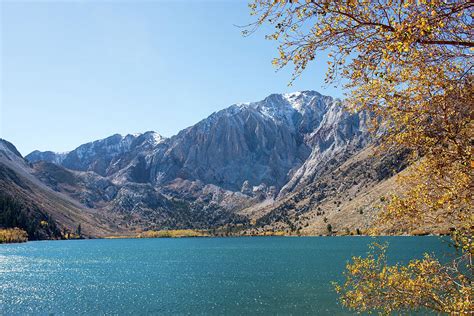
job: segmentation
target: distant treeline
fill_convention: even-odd
[[[207,231],[203,230],[179,229],[181,230],[165,230],[155,231],[151,230],[141,233],[136,237],[141,238],[167,238],[190,237],[209,237],[210,235]]]
[[[45,212],[34,206],[28,206],[7,195],[0,194],[0,229],[4,228],[19,228],[26,231],[29,240],[56,239],[61,239],[62,237],[60,230],[53,219]]]

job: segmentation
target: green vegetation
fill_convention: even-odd
[[[16,243],[25,242],[28,240],[28,236],[26,232],[23,230],[16,228],[9,228],[7,229],[0,229],[0,244],[3,243]]]
[[[332,225],[331,224],[327,224],[327,231],[330,233],[332,233]]]
[[[81,226],[81,224],[79,224],[76,230],[76,234],[79,236],[82,236],[81,231],[82,231]]]
[[[54,239],[61,239],[61,232],[54,221],[49,214],[41,211],[34,206],[28,206],[19,202],[8,196],[0,194],[0,229],[18,228],[26,232],[29,240]]]

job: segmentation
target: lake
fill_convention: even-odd
[[[300,315],[304,314],[327,315],[348,315],[353,314],[341,307],[329,282],[341,279],[341,274],[349,258],[354,255],[364,255],[367,251],[367,245],[374,239],[369,237],[242,237],[236,238],[130,239],[50,241],[40,241],[17,244],[0,245],[0,314],[194,314],[223,314]],[[389,254],[391,261],[407,262],[411,257],[421,257],[424,252],[443,254],[447,249],[447,244],[437,237],[383,237],[376,240],[390,241]]]

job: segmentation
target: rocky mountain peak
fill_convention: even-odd
[[[63,156],[46,152],[35,152],[27,156],[28,161],[45,160],[56,163],[68,168],[81,171],[94,171],[100,175],[113,177],[117,183],[135,182],[140,183],[149,183],[158,187],[166,186],[177,179],[200,182],[236,192],[245,192],[252,195],[254,187],[273,187],[277,192],[288,183],[302,183],[302,179],[309,179],[320,166],[319,161],[341,150],[356,138],[364,137],[361,132],[360,116],[345,114],[339,100],[321,94],[315,91],[300,91],[286,94],[272,94],[260,101],[236,104],[215,113],[168,139],[152,131],[124,136],[116,134],[104,139],[82,145]]]
[[[109,174],[109,167],[125,154],[127,154],[133,151],[149,150],[163,142],[166,139],[154,131],[149,131],[144,133],[130,134],[123,136],[120,134],[115,134],[106,138],[84,144],[69,152],[63,153],[56,153],[49,151],[43,152],[35,151],[26,156],[26,159],[31,162],[44,161],[55,163],[70,169],[82,171],[94,171],[100,175],[104,176]]]
[[[22,155],[20,153],[13,144],[4,139],[1,139],[0,137],[0,151],[6,155],[12,156],[10,155],[12,155],[17,157],[23,159]]]

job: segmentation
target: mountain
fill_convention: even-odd
[[[302,224],[299,220],[290,220],[288,210],[292,209],[302,217],[300,213],[312,214],[319,207],[315,200],[330,200],[335,196],[357,187],[359,196],[365,193],[369,188],[389,179],[393,174],[381,173],[362,187],[346,176],[333,180],[345,164],[350,166],[353,177],[368,179],[366,167],[369,163],[382,169],[390,166],[401,171],[403,159],[388,163],[393,154],[377,158],[366,154],[374,144],[367,130],[368,115],[364,112],[352,113],[345,110],[341,101],[314,91],[304,91],[287,94],[273,94],[258,102],[239,103],[212,114],[207,118],[169,138],[165,138],[154,132],[122,136],[118,134],[82,145],[68,153],[59,153],[35,151],[25,157],[34,169],[31,173],[44,185],[65,195],[89,209],[99,210],[110,217],[120,217],[119,226],[132,229],[167,228],[213,228],[237,226],[244,232],[266,229],[276,230],[280,219],[284,218],[282,229],[294,230]]]
[[[0,227],[19,226],[27,231],[30,239],[53,239],[62,238],[63,231],[74,232],[81,223],[83,236],[103,236],[116,231],[117,227],[109,227],[110,218],[106,218],[96,211],[88,208],[77,201],[59,192],[55,191],[35,176],[36,170],[23,158],[14,145],[0,138]],[[73,180],[72,172],[58,166],[61,176]],[[70,186],[76,190],[75,186]]]
[[[245,217],[215,209],[213,205],[204,205],[197,202],[189,203],[185,201],[166,197],[149,184],[135,183],[117,184],[93,171],[80,171],[68,169],[56,164],[44,161],[29,163],[23,158],[12,144],[4,140],[0,140],[0,211],[0,227],[18,226],[34,233],[29,236],[30,239],[53,239],[64,238],[65,232],[74,233],[80,224],[83,237],[101,237],[115,234],[128,235],[147,229],[155,229],[164,227],[181,228],[201,228],[217,227],[227,223],[245,223]],[[14,205],[16,214],[11,214],[10,210]],[[48,228],[55,228],[53,232]]]
[[[287,181],[292,170],[303,164],[310,152],[309,146],[305,143],[304,136],[310,122],[316,125],[333,100],[313,92],[309,92],[299,97],[306,100],[290,99],[288,95],[272,95],[259,102],[233,105],[226,109],[213,114],[195,125],[182,131],[168,141],[168,149],[155,155],[151,161],[155,164],[150,178],[158,185],[165,184],[177,178],[202,181],[207,184],[213,184],[227,190],[240,191],[243,186],[255,186],[264,185],[279,190]],[[299,102],[305,105],[300,106]]]
[[[164,139],[162,136],[154,132],[145,132],[147,133],[122,136],[118,134],[113,135],[104,139],[84,144],[69,152],[61,153],[56,153],[49,151],[42,152],[38,151],[34,151],[25,157],[29,162],[44,161],[54,163],[73,170],[84,171],[93,171],[98,174],[104,176],[108,175],[114,172],[114,165],[117,161],[117,157],[122,157],[127,154],[143,151],[153,147],[161,143]]]
[[[150,183],[156,186],[168,185],[177,179],[193,181],[200,181],[205,184],[213,184],[223,189],[235,192],[249,187],[265,186],[277,193],[295,176],[294,182],[299,183],[310,176],[314,167],[308,160],[317,161],[330,156],[350,144],[365,144],[368,138],[365,126],[365,116],[361,114],[350,114],[342,110],[341,102],[313,91],[306,91],[292,94],[273,94],[259,102],[236,104],[214,114],[168,139],[162,138],[151,132],[138,135],[114,135],[108,138],[82,145],[69,153],[52,155],[48,152],[34,152],[25,157],[28,161],[33,162],[43,160],[56,163],[70,169],[81,171],[93,171],[102,176],[110,176],[120,182]],[[304,164],[304,171],[300,170]]]

